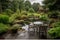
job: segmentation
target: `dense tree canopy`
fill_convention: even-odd
[[[31,9],[31,5],[30,1],[26,0],[28,1],[25,1],[24,6],[25,4],[25,10],[28,11],[29,9],[30,7]]]
[[[24,8],[24,0],[19,0],[19,8],[21,13],[21,10],[25,9]]]
[[[17,9],[19,9],[19,1],[15,0],[11,1],[13,2],[10,2],[10,6],[9,9],[10,9],[15,12],[16,12]]]
[[[14,12],[16,12],[17,9],[19,9],[21,13],[22,10],[29,11],[31,7],[36,13],[39,9],[40,5],[39,3],[34,3],[33,6],[29,0],[24,1],[26,0],[2,0],[4,1],[0,0],[0,11],[6,11],[4,10],[9,9],[13,11]]]
[[[0,0],[0,11],[5,11],[8,7],[10,1],[8,0]]]
[[[33,3],[33,5],[32,6],[36,13],[39,9],[40,5],[39,3]]]
[[[60,10],[60,0],[45,0],[42,2],[46,5],[44,6],[47,7],[51,10]]]

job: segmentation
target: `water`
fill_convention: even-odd
[[[31,22],[30,25],[31,26],[35,25],[34,24],[38,25],[43,24],[43,22],[37,21],[35,22]],[[27,31],[29,31],[29,26],[29,25],[24,24],[26,25],[21,28],[24,29]],[[33,29],[30,29],[31,30],[33,31]]]
[[[28,31],[29,25],[24,24],[26,25],[21,28],[24,29],[27,31]]]
[[[26,30],[24,31],[18,31],[18,33],[16,34],[8,34],[3,37],[6,39],[39,39],[39,33],[38,32],[34,32],[34,31],[31,27],[29,31],[29,25],[24,24],[26,25],[21,28]],[[30,25],[34,26],[33,25],[33,23],[36,24],[43,24],[43,22],[36,21],[36,22],[31,23]],[[42,38],[43,38],[43,37],[42,36]]]
[[[43,22],[37,21],[35,22],[33,23],[35,24],[39,24],[37,25],[43,24]]]

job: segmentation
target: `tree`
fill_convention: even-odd
[[[51,11],[53,12],[49,13],[49,17],[52,18],[58,18],[59,16],[58,17],[59,13],[58,11]]]
[[[19,1],[15,0],[13,0],[10,5],[10,9],[14,12],[18,11],[16,10],[19,9]]]
[[[33,8],[29,8],[29,12],[34,13],[35,12]]]
[[[0,1],[0,14],[2,11],[2,6]]]
[[[0,7],[1,11],[5,11],[8,7],[10,1],[8,0],[0,0]]]
[[[20,13],[24,8],[24,0],[19,0],[19,5]]]
[[[33,3],[33,5],[32,6],[36,13],[39,9],[40,5],[39,3]]]
[[[31,8],[32,7],[30,1],[26,0],[28,1],[25,1],[24,5],[25,3],[25,10],[28,11],[30,7]]]
[[[44,0],[43,3],[45,6],[46,7],[47,7],[51,10],[49,11],[54,10],[60,10],[60,0]]]
[[[60,7],[60,0],[44,0],[43,3],[45,7],[45,8],[49,8],[49,11],[52,12],[48,15],[50,15],[50,18],[59,18],[58,15],[59,15]]]

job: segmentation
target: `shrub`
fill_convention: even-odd
[[[5,24],[9,23],[9,16],[5,15],[0,15],[0,23],[4,23]]]
[[[33,8],[31,8],[30,7],[29,12],[34,13],[35,12]]]
[[[16,20],[12,23],[15,24],[19,24],[24,25],[24,22],[26,21],[22,20]]]
[[[11,29],[12,33],[17,33],[17,31],[16,27]]]
[[[4,24],[0,23],[0,35],[1,35],[8,31],[9,28],[10,27]]]
[[[32,18],[34,15],[32,13],[28,13],[27,16],[28,18]]]
[[[49,19],[47,15],[40,15],[40,20],[44,21],[48,21],[48,19]]]
[[[49,17],[52,18],[58,18],[59,12],[57,11],[53,11],[49,13]]]
[[[9,9],[6,9],[5,13],[6,12],[5,14],[11,16],[12,13],[13,15],[13,11]]]
[[[22,11],[21,14],[22,15],[27,15],[27,12],[26,11]]]
[[[40,16],[40,14],[35,13],[34,16],[39,18]]]
[[[53,23],[53,20],[50,24],[52,25],[50,26],[55,28],[56,27],[60,27],[60,21],[56,22]]]
[[[51,28],[48,32],[49,35],[53,38],[60,38],[60,27],[55,27],[57,28]]]
[[[52,25],[53,29],[52,27],[48,32],[49,35],[53,38],[60,38],[60,21],[53,23]]]
[[[29,18],[25,15],[22,15],[21,18],[22,19],[26,19]]]
[[[55,22],[53,26],[56,27],[60,27],[60,22],[56,22],[56,24]]]
[[[15,13],[14,15],[13,13],[9,19],[10,24],[11,23],[17,19],[19,15]]]
[[[29,18],[29,21],[34,22],[36,20],[33,18]]]
[[[11,29],[12,33],[17,33],[18,29],[19,29],[20,25],[16,24],[12,26]]]
[[[29,21],[25,21],[25,24],[30,24],[30,22]]]

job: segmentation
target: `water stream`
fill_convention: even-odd
[[[25,24],[26,25],[21,28],[26,30],[24,31],[26,32],[22,31],[19,31],[18,34],[13,34],[15,35],[9,34],[8,33],[5,37],[5,39],[39,39],[39,34],[38,33],[33,31],[33,29],[30,29],[32,31],[29,31],[29,27],[29,26],[33,26],[33,24],[39,24],[37,25],[43,24],[43,22],[37,21],[35,22],[33,22],[30,24],[29,25]]]
[[[24,29],[27,31],[29,30],[29,28],[28,30],[29,26],[33,26],[34,24],[39,25],[44,23],[40,21],[34,21],[36,22],[32,22],[28,25],[24,24],[26,25],[21,28]],[[32,31],[34,30],[32,29],[31,29]]]

